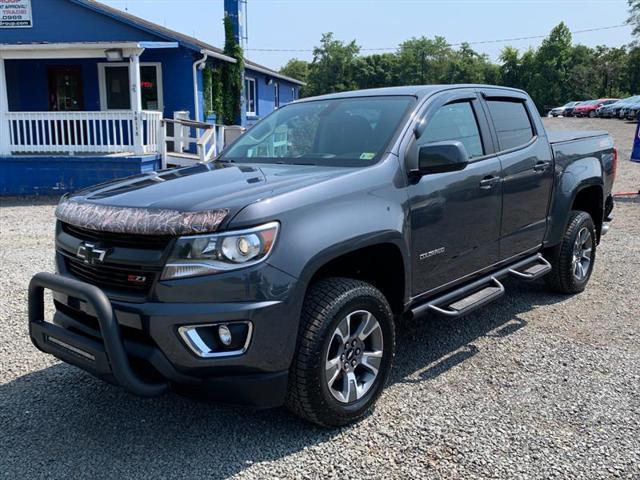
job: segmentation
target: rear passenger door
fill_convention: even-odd
[[[536,109],[526,95],[510,91],[503,94],[498,90],[487,89],[481,91],[483,98],[483,104],[488,115],[494,141],[502,167],[503,179],[502,183],[503,201],[500,241],[500,259],[504,260],[536,248],[542,244],[548,223],[547,218],[554,172],[553,159],[544,128]]]

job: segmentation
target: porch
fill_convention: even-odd
[[[121,177],[165,168],[168,163],[189,164],[212,158],[222,147],[224,140],[224,127],[205,124],[190,125],[183,122],[190,116],[183,108],[194,104],[189,84],[185,85],[187,79],[192,81],[192,57],[176,53],[177,44],[170,42],[104,42],[100,43],[28,44],[2,45],[0,49],[0,172],[0,194],[54,193],[75,189]],[[166,96],[163,87],[163,67],[165,63],[169,71],[167,77],[172,90]],[[164,119],[165,97],[173,119]],[[177,76],[181,87],[177,89],[173,83]]]

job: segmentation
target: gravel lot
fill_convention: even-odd
[[[26,324],[26,287],[32,274],[44,270],[53,271],[53,200],[4,200],[0,213],[0,478],[64,478],[69,477],[170,478],[193,477],[283,478],[585,478],[640,478],[640,203],[618,202],[614,226],[599,250],[595,272],[586,293],[573,297],[550,295],[539,285],[528,285],[514,280],[507,282],[508,296],[461,320],[431,319],[401,324],[398,334],[398,352],[392,378],[373,415],[355,426],[329,432],[301,422],[283,410],[255,411],[198,402],[172,394],[149,400],[137,398],[38,352],[29,342]],[[640,165],[628,162],[635,125],[618,121],[565,119],[545,119],[549,128],[610,129],[621,149],[616,192],[640,189]]]

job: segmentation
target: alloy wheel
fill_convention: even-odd
[[[593,244],[593,240],[591,232],[588,228],[584,227],[579,231],[574,244],[572,266],[573,275],[577,280],[582,281],[587,277],[591,264],[592,260]]]
[[[361,399],[373,386],[378,376],[383,354],[383,334],[379,322],[373,314],[365,310],[357,310],[346,315],[338,324],[332,335],[327,353],[325,364],[326,384],[333,397],[341,403],[350,403]]]

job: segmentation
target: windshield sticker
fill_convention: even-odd
[[[360,159],[363,160],[369,160],[374,158],[375,157],[375,153],[369,152],[365,152],[360,155]]]

